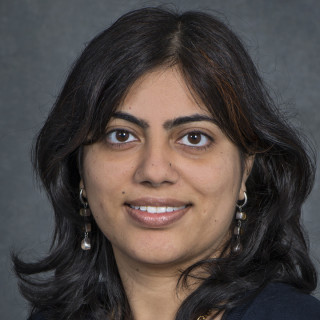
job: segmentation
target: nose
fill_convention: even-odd
[[[169,146],[162,146],[158,144],[157,145],[151,144],[145,146],[144,151],[142,152],[140,161],[135,172],[134,177],[135,182],[151,187],[159,187],[163,185],[169,185],[174,184],[179,180],[179,176],[174,158],[173,152]]]

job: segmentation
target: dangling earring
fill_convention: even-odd
[[[91,215],[91,213],[88,202],[87,202],[83,196],[83,188],[81,188],[80,191],[79,198],[83,208],[80,209],[80,217],[81,215],[84,219],[84,237],[82,241],[81,242],[81,246],[82,250],[90,250],[91,248],[91,243],[89,235],[91,231],[91,223],[89,222],[89,218]]]
[[[232,250],[235,253],[239,253],[242,249],[241,240],[240,238],[242,230],[241,228],[242,224],[242,222],[246,220],[246,214],[242,211],[243,207],[247,204],[247,195],[245,191],[244,192],[244,200],[242,204],[241,205],[237,204],[236,205],[238,209],[238,210],[236,213],[236,225],[234,229],[234,234],[236,238],[235,240],[235,244]]]

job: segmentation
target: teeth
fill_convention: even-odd
[[[137,210],[146,211],[149,213],[155,214],[158,213],[163,213],[177,211],[186,208],[186,206],[174,207],[168,207],[160,206],[162,207],[150,206],[134,206],[130,205],[130,207]]]
[[[166,207],[157,207],[157,211],[155,212],[160,213],[165,213],[166,211]]]
[[[148,205],[147,210],[147,212],[150,213],[157,213],[157,207],[149,207]]]

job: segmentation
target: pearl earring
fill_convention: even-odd
[[[80,201],[83,207],[80,210],[80,217],[81,215],[84,219],[84,237],[82,241],[81,242],[81,246],[82,250],[90,250],[91,248],[91,243],[89,235],[91,232],[91,223],[89,222],[89,218],[91,215],[91,213],[88,202],[86,200],[83,195],[83,188],[80,189],[80,193],[79,195]]]

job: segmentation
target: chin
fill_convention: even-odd
[[[176,255],[171,252],[170,254],[164,252],[158,253],[158,252],[154,254],[150,254],[147,256],[135,256],[135,260],[140,264],[142,264],[146,266],[158,267],[162,269],[169,268],[173,268],[177,271],[179,271],[184,268],[185,268],[190,265],[191,265],[190,259],[188,257]]]
[[[119,246],[113,245],[114,254],[117,260],[122,259],[120,260],[126,261],[130,260],[134,263],[140,264],[165,266],[174,265],[185,264],[188,259],[189,254],[189,249],[186,248],[173,241],[169,241],[168,237],[158,237],[151,240],[150,237],[141,237],[139,242],[136,236],[132,242],[129,238],[126,244],[130,243],[130,246],[123,246],[122,247],[120,243]]]

